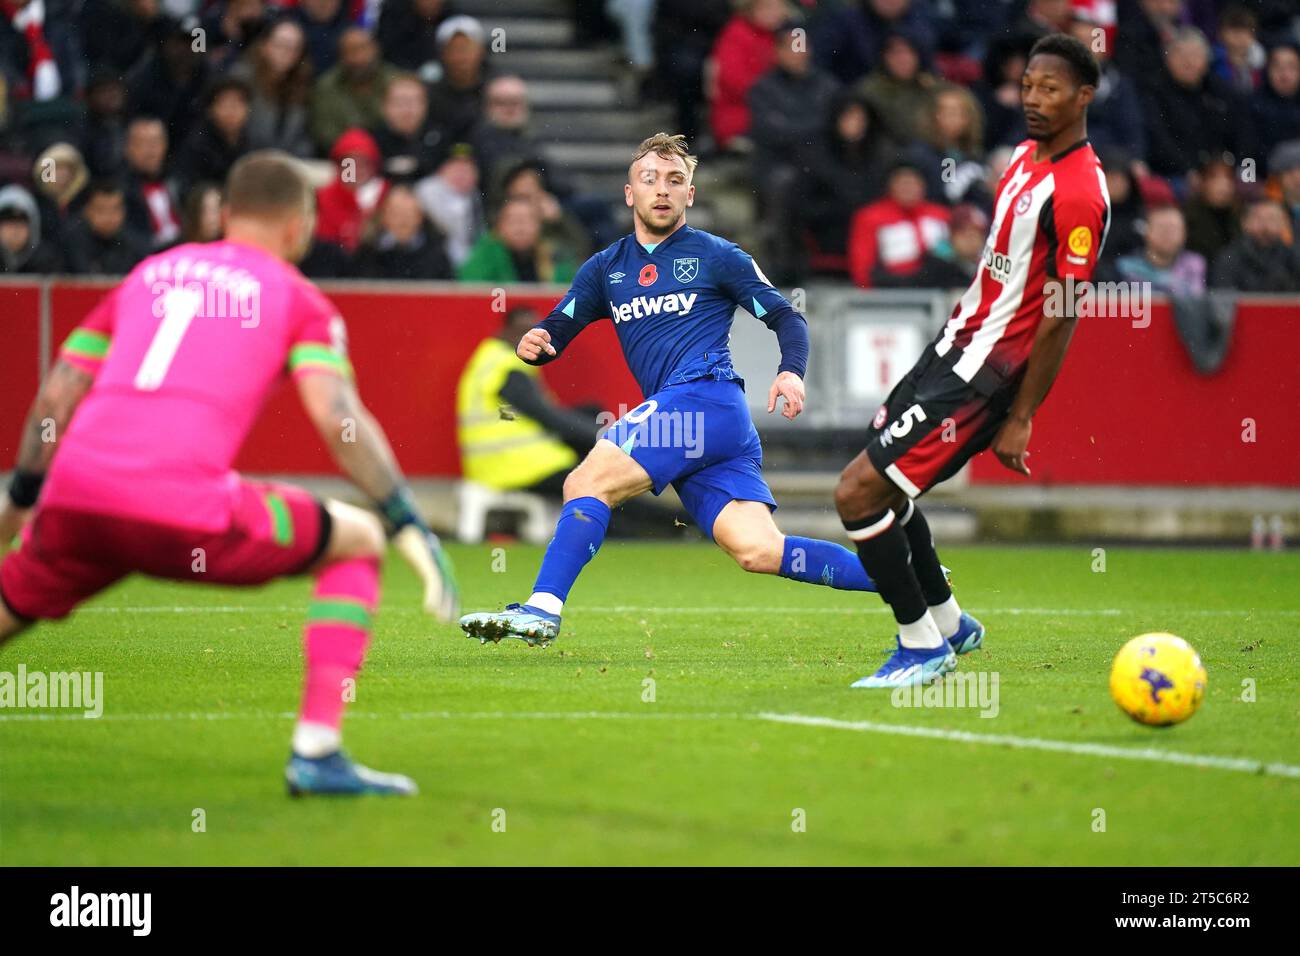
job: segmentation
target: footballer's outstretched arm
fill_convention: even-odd
[[[75,410],[94,382],[94,375],[60,358],[42,383],[30,410],[20,441],[16,470],[44,475],[54,454],[58,440]]]
[[[1045,399],[1061,368],[1076,324],[1076,319],[1073,315],[1061,316],[1045,315],[1039,325],[1027,362],[1026,371],[1010,408],[1007,420],[998,432],[993,444],[994,453],[1005,467],[1029,476],[1030,472],[1025,460],[1032,428],[1031,421],[1034,414]]]
[[[60,358],[42,384],[28,414],[20,440],[18,455],[8,493],[0,504],[0,552],[4,549],[12,538],[20,531],[30,509],[34,504],[60,438],[75,410],[93,384],[94,375]]]
[[[455,620],[459,607],[459,597],[452,565],[440,543],[419,512],[383,428],[363,404],[351,379],[331,373],[311,373],[297,376],[297,385],[302,405],[343,473],[376,503],[390,527],[393,543],[425,583],[425,609],[445,621]]]
[[[574,338],[588,325],[606,314],[603,286],[603,270],[601,253],[588,259],[578,271],[570,289],[544,320],[524,335],[517,347],[517,355],[530,365],[541,366],[557,358]]]

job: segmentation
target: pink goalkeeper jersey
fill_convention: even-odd
[[[221,531],[230,525],[236,476],[231,465],[271,390],[285,376],[319,372],[350,376],[344,323],[330,302],[293,266],[243,243],[221,242],[183,245],[144,260],[100,302],[62,346],[61,358],[97,376],[61,440],[39,503],[208,531]]]

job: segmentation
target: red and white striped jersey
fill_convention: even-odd
[[[1091,278],[1110,223],[1110,204],[1103,169],[1087,139],[1039,162],[1032,157],[1038,143],[1028,139],[1018,145],[998,186],[992,224],[977,274],[933,344],[936,353],[958,375],[986,395],[1018,375],[1026,365],[1043,314],[1046,282],[1072,277],[1077,284]]]

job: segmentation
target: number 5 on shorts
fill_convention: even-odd
[[[898,420],[889,426],[890,433],[896,438],[902,438],[909,434],[914,425],[926,419],[925,412],[919,404],[914,404],[904,411]]]

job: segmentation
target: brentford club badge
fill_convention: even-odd
[[[1016,215],[1022,215],[1028,211],[1032,204],[1032,193],[1026,192],[1020,195],[1016,202],[1014,211]]]

